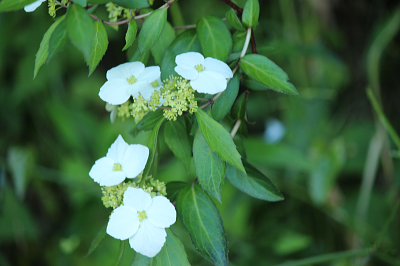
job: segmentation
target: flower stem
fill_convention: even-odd
[[[241,120],[239,119],[238,119],[235,124],[231,132],[232,139],[233,137],[234,139],[234,137],[236,134],[241,124]]]
[[[244,45],[241,53],[239,59],[243,57],[245,55],[249,45],[251,38],[252,34],[252,30],[253,29],[249,28],[247,30],[246,36],[245,43]]]
[[[189,29],[196,28],[196,25],[194,24],[192,25],[188,25],[173,27],[174,30],[178,30]]]

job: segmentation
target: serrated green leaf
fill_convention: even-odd
[[[84,258],[90,255],[98,246],[103,240],[107,234],[106,231],[107,224],[105,224],[100,230],[92,241],[91,244],[91,245],[87,253],[84,257]]]
[[[179,120],[176,121],[168,121],[165,126],[164,133],[165,142],[170,149],[178,159],[182,161],[185,166],[186,170],[189,171],[190,163],[192,155],[191,150],[191,146],[189,141],[186,126]]]
[[[93,41],[90,53],[90,58],[88,62],[89,68],[89,76],[92,74],[103,57],[106,51],[108,46],[108,42],[107,33],[103,24],[101,20],[98,20],[94,22],[95,28],[95,34],[94,41]]]
[[[36,1],[37,0],[4,0],[0,2],[0,12],[3,12],[12,11],[24,8],[25,6],[30,4]]]
[[[148,130],[152,130],[163,116],[163,110],[161,109],[157,109],[156,111],[152,112],[152,111],[146,114],[135,127],[135,131],[138,132],[141,130],[148,131]]]
[[[271,89],[266,86],[259,83],[253,79],[248,76],[245,76],[243,79],[244,86],[247,88],[254,90],[268,90]]]
[[[238,31],[240,31],[245,32],[246,30],[243,26],[238,16],[237,15],[235,10],[231,8],[231,9],[227,11],[226,15],[226,19],[229,24],[235,29]]]
[[[226,175],[227,179],[231,182],[231,184],[241,191],[251,196],[262,200],[271,201],[279,201],[284,199],[283,195],[280,192],[268,177],[267,177],[257,169],[247,162],[243,160],[243,164],[246,170],[247,175],[243,173],[237,169],[227,164]]]
[[[156,64],[160,64],[166,51],[169,46],[173,41],[175,38],[175,31],[171,25],[169,24],[171,23],[166,22],[165,26],[162,32],[160,37],[153,47],[151,48],[151,52],[155,60]]]
[[[215,17],[209,16],[205,16],[198,21],[196,28],[198,36],[204,57],[210,57],[224,61],[228,58],[232,49],[232,38],[230,33],[227,27],[224,22],[219,19]]]
[[[49,28],[44,35],[42,40],[38,51],[36,54],[35,63],[34,74],[34,78],[35,78],[40,68],[46,61],[49,54],[49,44],[51,36],[55,30],[58,25],[63,21],[63,17],[53,23]]]
[[[243,25],[247,28],[252,28],[253,30],[256,28],[258,21],[260,9],[258,0],[248,0],[245,5],[243,11],[242,15],[242,19]]]
[[[220,202],[221,202],[221,194],[222,186],[225,174],[225,163],[216,153],[211,150],[203,136],[200,130],[198,130],[194,137],[193,148],[193,156],[196,175],[201,186],[206,191]]]
[[[161,8],[163,9],[158,9],[154,11],[145,21],[139,34],[138,42],[139,42],[138,46],[140,51],[142,54],[148,51],[152,48],[159,38],[162,32],[166,22],[167,16],[167,8]]]
[[[165,119],[163,116],[157,123],[153,129],[148,143],[149,153],[149,157],[147,163],[143,172],[143,177],[145,177],[149,175],[150,171],[155,159],[157,151],[158,138],[159,130],[162,124],[165,120]]]
[[[244,123],[246,116],[246,93],[242,93],[238,98],[233,106],[231,110],[231,114],[232,118],[237,119],[241,119]]]
[[[59,18],[62,19],[62,20],[56,28],[51,36],[49,43],[49,49],[48,56],[46,62],[47,63],[59,52],[63,49],[68,42],[69,41],[67,33],[67,20],[65,19],[65,15]]]
[[[185,31],[176,38],[168,48],[165,53],[161,63],[161,75],[162,81],[170,77],[168,76],[179,76],[173,69],[177,66],[175,62],[175,57],[181,53],[192,52],[200,52],[201,50],[199,41],[197,38],[196,29],[191,29]]]
[[[241,68],[247,75],[263,85],[267,86],[269,88],[279,92],[284,93],[295,95],[299,95],[296,89],[292,84],[288,82],[288,75],[279,67],[273,62],[266,57],[258,54],[250,54],[245,56],[239,61],[239,65]]]
[[[71,4],[68,8],[67,15],[67,31],[72,43],[82,52],[86,61],[88,62],[90,58],[90,54],[93,40],[94,40],[95,34],[96,29],[93,23],[93,20],[85,10],[84,8],[79,5],[75,4]]]
[[[197,109],[196,115],[198,123],[202,133],[210,148],[220,156],[224,160],[230,164],[235,166],[242,171],[245,172],[244,168],[241,161],[241,157],[236,148],[231,136],[221,125],[208,115],[201,109]]]
[[[212,200],[201,188],[198,184],[193,183],[193,184],[181,189],[177,198],[177,208],[178,216],[183,226],[190,234],[192,242],[201,254],[215,265],[219,266],[228,264],[228,253],[227,238],[219,212]]]
[[[144,0],[114,0],[111,2],[113,2],[118,5],[129,9],[140,9],[144,8],[149,7],[149,5],[148,1]],[[106,1],[108,2],[105,3],[109,2],[111,1]],[[103,0],[99,0],[101,1]]]
[[[236,74],[229,82],[226,89],[214,103],[211,110],[212,110],[212,114],[215,120],[219,121],[224,118],[231,108],[238,94],[239,88],[239,74]]]
[[[129,21],[127,32],[125,37],[126,43],[122,50],[123,51],[127,49],[131,46],[135,39],[137,34],[137,23],[135,19],[131,19],[130,23]]]
[[[154,266],[190,266],[185,250],[183,245],[179,239],[171,230],[167,228],[166,231],[167,235],[165,244],[161,250],[154,258]]]
[[[181,188],[185,187],[189,184],[188,183],[179,181],[174,181],[166,184],[167,198],[172,202],[176,201],[177,196]]]
[[[74,0],[74,3],[81,5],[82,7],[86,7],[87,3],[87,0]]]

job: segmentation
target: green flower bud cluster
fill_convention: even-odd
[[[48,12],[50,16],[54,18],[56,15],[56,11],[61,7],[57,8],[55,8],[59,5],[68,5],[69,3],[69,1],[67,0],[62,0],[61,3],[58,2],[54,0],[48,0]]]
[[[165,100],[163,105],[172,107],[168,110],[164,110],[164,116],[169,120],[176,120],[178,115],[182,115],[186,111],[192,113],[196,111],[197,107],[197,102],[195,101],[194,90],[190,85],[189,81],[180,77],[172,77],[164,81],[163,86],[160,91],[161,95],[161,98]]]
[[[144,99],[142,95],[139,94],[138,98],[134,98],[134,102],[130,105],[131,111],[131,115],[135,118],[135,122],[137,123],[149,112],[148,101]]]
[[[158,196],[165,196],[167,195],[166,191],[166,187],[164,183],[158,180],[154,180],[151,176],[145,178],[145,183],[141,187],[139,186],[142,176],[142,174],[139,175],[139,180],[135,181],[126,181],[119,184],[115,186],[105,187],[100,187],[103,195],[102,197],[103,205],[107,208],[113,207],[111,208],[115,209],[123,204],[123,196],[128,187],[141,188],[148,193],[153,197]]]
[[[106,9],[109,13],[109,16],[110,22],[117,22],[121,16],[125,19],[131,18],[130,10],[122,7],[110,2],[106,4]],[[116,30],[118,30],[118,25],[109,25],[111,26]]]
[[[117,107],[117,116],[122,118],[123,121],[125,118],[129,118],[131,115],[130,104],[131,104],[129,100],[127,101],[121,105]]]

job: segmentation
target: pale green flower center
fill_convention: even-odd
[[[147,216],[145,212],[146,211],[140,211],[136,212],[138,213],[139,220],[140,222],[147,218]]]
[[[205,66],[204,68],[202,64],[198,64],[200,65],[196,65],[195,68],[198,72],[201,72],[205,70]]]
[[[131,76],[128,78],[127,79],[128,83],[132,85],[133,84],[138,80],[132,75],[133,76]]]
[[[155,88],[159,86],[158,80],[157,79],[152,82],[150,84]]]
[[[122,171],[122,167],[120,163],[114,163],[112,170],[115,171]]]

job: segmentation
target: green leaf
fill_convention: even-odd
[[[231,8],[226,14],[226,19],[229,24],[235,29],[238,31],[242,31],[245,32],[246,30],[243,26],[238,16],[237,15],[235,10]]]
[[[154,11],[145,21],[139,34],[139,39],[138,37],[139,44],[138,46],[140,51],[142,54],[148,51],[152,48],[159,38],[162,32],[166,22],[167,16],[167,8],[161,8],[163,9],[158,9]]]
[[[157,109],[157,110],[153,112],[151,111],[144,116],[136,126],[135,130],[138,132],[141,130],[147,131],[152,130],[163,116],[163,110],[161,109]]]
[[[240,60],[239,65],[241,68],[247,75],[263,85],[267,86],[269,88],[279,92],[295,95],[299,95],[296,89],[292,84],[288,82],[288,75],[279,67],[273,62],[266,57],[258,54],[250,54],[245,56]]]
[[[145,177],[149,175],[154,159],[156,156],[157,150],[158,136],[159,130],[161,126],[165,119],[164,117],[160,119],[155,126],[152,132],[148,143],[149,153],[149,157],[145,168],[143,172],[143,177]]]
[[[105,4],[110,2],[110,0],[88,0],[89,3],[98,4]],[[113,2],[115,2],[114,0]]]
[[[211,149],[204,138],[200,130],[198,130],[194,137],[193,150],[193,156],[196,175],[201,186],[206,191],[220,202],[221,202],[221,194],[222,186],[225,174],[225,162],[214,152]]]
[[[174,41],[175,37],[175,31],[168,21],[165,25],[165,26],[159,39],[151,49],[151,52],[155,60],[156,64],[160,64],[166,51],[170,44]]]
[[[234,165],[242,171],[245,172],[244,168],[241,161],[241,157],[237,150],[231,136],[221,125],[199,108],[196,113],[197,120],[202,133],[210,148],[220,156],[224,160],[230,164]]]
[[[69,41],[67,33],[67,20],[65,19],[65,15],[64,15],[59,19],[62,20],[56,28],[51,36],[49,43],[49,47],[48,56],[46,62],[47,63],[59,52],[63,49],[68,42]]]
[[[219,121],[224,118],[231,108],[238,94],[239,88],[239,74],[236,74],[229,82],[226,89],[214,103],[212,107],[212,114],[215,120]]]
[[[36,1],[37,0],[4,0],[0,2],[0,12],[3,12],[12,11],[24,8],[25,6],[30,4]]]
[[[174,181],[166,184],[167,198],[172,202],[176,201],[177,196],[181,188],[185,187],[189,184],[188,183],[179,181]]]
[[[259,83],[253,79],[248,76],[246,76],[243,78],[244,86],[246,87],[253,90],[267,90],[270,89],[266,86]]]
[[[232,108],[231,113],[232,118],[236,119],[240,119],[244,122],[246,118],[246,93],[242,93],[238,98]]]
[[[49,53],[49,44],[51,36],[59,24],[63,21],[64,17],[60,17],[60,19],[56,20],[49,28],[44,35],[42,40],[38,51],[36,54],[35,63],[34,74],[34,78],[35,78],[40,68],[46,61],[48,57]]]
[[[84,257],[84,258],[90,255],[98,246],[103,240],[107,234],[106,231],[107,224],[105,224],[100,230],[92,241],[91,244],[91,245],[87,253]]]
[[[107,33],[103,24],[101,20],[98,20],[94,22],[94,23],[96,31],[95,32],[95,36],[94,40],[92,44],[90,55],[90,60],[88,61],[89,69],[89,76],[92,74],[103,57],[106,51],[108,46],[108,42]]]
[[[115,266],[119,266],[121,264],[124,253],[125,243],[125,241],[121,241],[120,244],[117,262],[116,262]]]
[[[258,21],[260,9],[258,0],[248,0],[245,5],[243,10],[242,19],[243,25],[247,28],[252,28],[253,30],[256,28]]]
[[[183,162],[187,171],[189,171],[192,154],[191,151],[191,146],[188,137],[186,126],[179,120],[175,121],[168,121],[165,126],[164,133],[165,142],[170,149],[174,154],[179,159]]]
[[[130,9],[139,9],[149,7],[149,5],[148,1],[144,0],[113,0],[112,2],[120,6]],[[106,3],[109,2],[111,1],[106,1]],[[101,0],[99,1],[104,1],[102,0]],[[97,1],[99,0],[95,0]]]
[[[232,47],[232,38],[230,33],[227,27],[224,22],[219,19],[215,17],[209,16],[205,16],[198,21],[196,26],[198,36],[204,57],[210,57],[224,61],[229,57]]]
[[[232,37],[233,42],[232,53],[238,53],[240,54],[243,49],[245,42],[246,36],[246,32],[235,32]]]
[[[131,261],[131,266],[154,266],[154,258],[150,258],[139,253],[136,253],[132,262]]]
[[[74,0],[74,3],[81,5],[82,7],[86,7],[87,3],[87,0]]]
[[[270,180],[270,179],[254,167],[245,161],[242,162],[246,170],[247,175],[235,168],[227,164],[226,175],[227,179],[231,182],[231,184],[241,191],[251,196],[262,200],[271,201],[279,201],[284,199],[283,195],[280,192],[276,187]]]
[[[127,32],[125,37],[126,43],[122,50],[123,51],[127,49],[131,46],[135,39],[137,34],[137,23],[135,19],[131,19],[130,23],[129,21]]]
[[[189,232],[192,241],[198,251],[215,265],[219,266],[228,264],[228,243],[222,220],[218,210],[212,200],[201,188],[198,184],[194,183],[180,190],[177,199],[177,208],[178,216],[185,229]]]
[[[159,253],[154,257],[155,265],[156,266],[190,266],[185,250],[183,245],[179,239],[170,229],[166,228],[167,238],[166,236],[166,241],[163,247]]]
[[[133,48],[136,47],[135,51],[133,55],[129,60],[129,62],[132,62],[139,61],[146,65],[149,59],[150,55],[150,51],[146,52],[142,54],[141,54],[139,49],[137,49],[137,41],[136,43],[135,41],[136,45],[131,46],[129,50],[128,51]]]
[[[70,38],[72,42],[83,54],[86,61],[89,62],[93,39],[94,41],[96,29],[93,23],[93,20],[85,10],[84,8],[79,5],[75,4],[71,4],[68,8],[67,15],[67,31]]]
[[[24,199],[29,177],[32,172],[34,164],[32,152],[26,148],[18,147],[10,147],[7,153],[7,161],[9,169],[11,173],[14,185],[15,193],[20,200]]]
[[[192,52],[201,52],[199,40],[197,38],[196,29],[191,29],[185,31],[176,38],[168,48],[165,53],[161,63],[161,75],[162,81],[170,77],[168,76],[179,76],[173,69],[177,66],[175,62],[175,57],[181,53]]]

